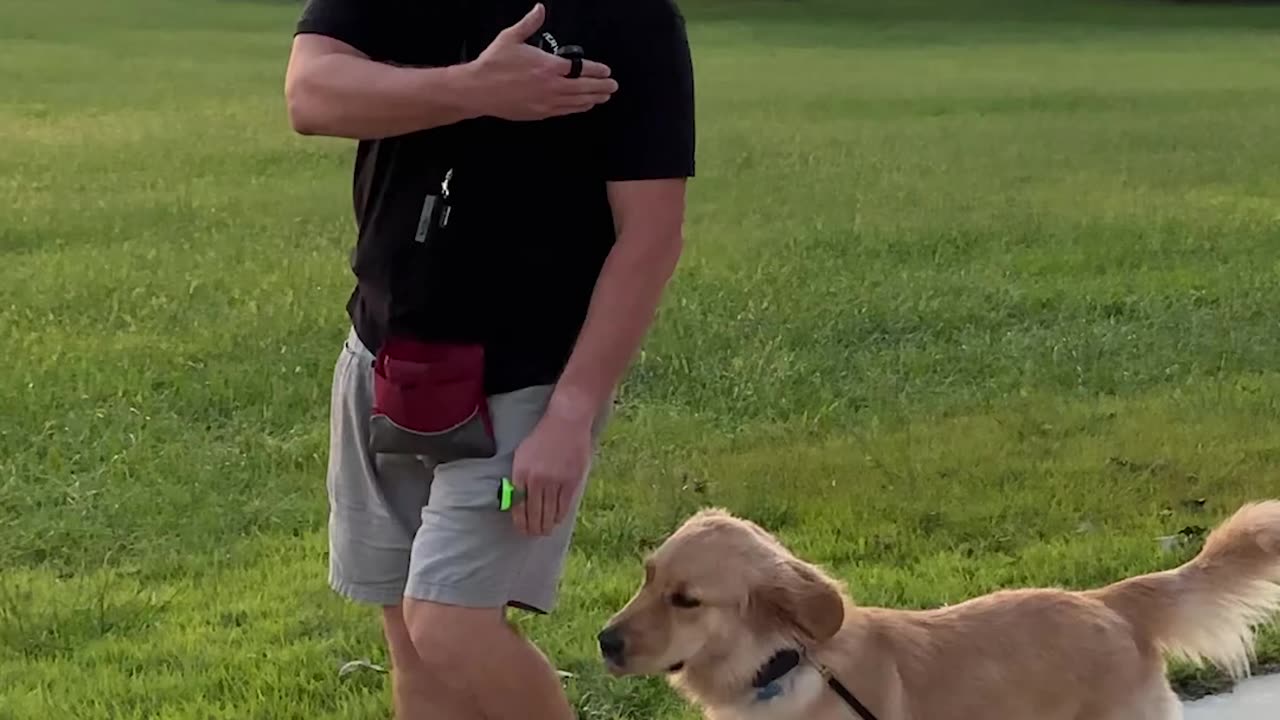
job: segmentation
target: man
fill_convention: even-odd
[[[297,133],[358,139],[353,193],[358,234],[352,265],[358,282],[347,306],[353,327],[337,363],[333,384],[329,470],[331,586],[346,598],[381,606],[393,672],[394,701],[398,718],[558,720],[574,716],[552,666],[506,622],[508,606],[543,613],[551,610],[602,420],[614,391],[645,334],[682,249],[685,182],[694,172],[693,79],[683,19],[671,0],[556,0],[548,7],[510,0],[309,0],[298,23],[284,88],[291,122]],[[429,458],[370,452],[368,440],[373,358],[387,333],[388,318],[404,316],[389,288],[394,273],[418,273],[451,290],[433,309],[408,318],[426,333],[449,327],[483,337],[485,384],[497,447],[494,457],[435,463]],[[444,167],[451,169],[452,222],[474,260],[465,272],[397,267],[393,249],[412,233]],[[495,508],[501,478],[508,477],[527,497],[507,514]],[[550,51],[565,44],[582,46],[586,60],[578,64]],[[445,274],[471,278],[454,283]]]

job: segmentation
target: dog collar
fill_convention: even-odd
[[[803,657],[801,651],[794,649],[783,649],[771,656],[757,672],[752,684],[757,702],[768,701],[784,693],[784,689],[781,680],[801,664]],[[861,720],[877,720],[876,716],[860,702],[828,668],[817,663],[813,663],[827,684]]]
[[[774,698],[782,694],[784,690],[780,680],[800,665],[800,653],[793,649],[785,649],[774,654],[757,672],[751,686],[755,689],[755,701],[766,701]]]

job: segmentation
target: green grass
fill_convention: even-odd
[[[808,558],[828,565],[866,603],[925,608],[1009,585],[1090,586],[1177,563],[1196,548],[1162,553],[1154,538],[1215,523],[1244,500],[1280,495],[1280,115],[1279,8],[1124,1],[687,2],[699,76],[700,177],[692,188],[688,253],[655,328],[627,383],[588,498],[558,615],[524,623],[562,669],[584,719],[692,718],[661,682],[608,680],[592,654],[592,634],[639,581],[638,556],[697,507],[717,503],[765,523]],[[326,588],[324,471],[329,377],[343,333],[351,234],[348,143],[292,137],[281,106],[282,75],[296,3],[192,0],[19,0],[0,7],[0,344],[0,719],[387,718],[386,678],[375,673],[336,674],[348,659],[384,660],[375,613],[339,601]],[[1261,662],[1280,661],[1280,632],[1264,634]],[[1188,691],[1207,680],[1180,666],[1174,674]]]

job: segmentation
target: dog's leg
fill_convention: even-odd
[[[1151,720],[1183,720],[1183,708],[1178,696],[1166,686],[1161,688],[1160,694],[1157,698],[1150,716]]]
[[[1182,704],[1163,678],[1160,682],[1151,684],[1151,690],[1134,699],[1130,705],[1106,713],[1104,717],[1081,718],[1078,720],[1183,720]]]

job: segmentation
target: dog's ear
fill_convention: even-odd
[[[754,592],[752,600],[768,620],[798,631],[815,642],[825,641],[837,633],[844,621],[844,601],[836,584],[815,568],[795,559],[789,558],[782,561]]]

